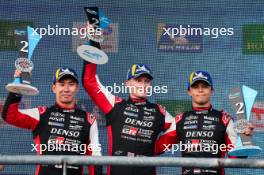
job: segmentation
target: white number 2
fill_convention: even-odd
[[[238,109],[236,113],[237,114],[243,114],[244,112],[244,103],[240,102],[235,104],[237,107],[238,105]]]
[[[21,49],[20,51],[24,52],[28,52],[27,46],[28,48],[28,42],[24,41],[20,41],[21,44],[25,44],[24,45]]]

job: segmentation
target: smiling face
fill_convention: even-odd
[[[149,76],[147,75],[142,75],[136,78],[132,78],[126,81],[126,86],[129,87],[130,91],[130,97],[133,99],[146,99],[148,94],[148,91],[151,86],[151,80]]]
[[[211,95],[213,94],[213,90],[212,88],[207,82],[203,81],[197,81],[190,87],[188,91],[188,95],[192,97],[192,103],[193,107],[209,107],[211,103],[210,100]]]
[[[66,79],[62,79],[58,81],[54,84],[52,86],[52,90],[56,95],[56,102],[59,106],[67,108],[73,108],[75,105],[75,97],[79,89],[79,86],[77,82],[72,78],[68,78]]]

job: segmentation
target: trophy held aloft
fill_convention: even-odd
[[[34,67],[32,60],[31,62],[31,57],[36,46],[41,38],[39,34],[35,32],[33,28],[27,26],[27,29],[16,29],[14,33],[17,42],[17,46],[19,49],[19,57],[15,62],[15,64],[16,70],[21,71],[21,75],[20,77],[16,77],[13,82],[8,84],[5,88],[10,92],[16,93],[24,95],[37,95],[39,92],[37,88],[31,85],[31,73]]]

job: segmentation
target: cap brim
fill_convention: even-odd
[[[145,75],[149,76],[150,80],[153,80],[153,76],[151,74],[144,72],[142,73],[140,73],[134,76],[133,78],[137,78],[141,76]]]
[[[190,86],[192,86],[199,81],[206,82],[209,86],[213,86],[212,85],[208,80],[204,79],[197,79],[195,80],[194,80]]]
[[[73,79],[78,83],[79,83],[78,79],[74,76],[70,74],[65,74],[60,76],[55,80],[58,81],[65,79]]]

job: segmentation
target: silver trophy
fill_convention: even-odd
[[[13,82],[8,84],[5,88],[10,92],[16,93],[24,95],[37,95],[39,92],[37,88],[31,85],[31,73],[34,67],[32,60],[31,62],[31,57],[36,46],[41,38],[39,34],[35,32],[33,28],[27,26],[27,29],[16,29],[15,32],[14,31],[17,43],[17,47],[18,47],[20,52],[19,53],[20,57],[15,61],[15,66],[17,70],[21,71],[21,75],[20,77],[16,77]]]
[[[236,112],[237,120],[236,119],[234,128],[238,135],[237,141],[234,147],[228,154],[232,156],[249,156],[257,154],[261,151],[261,147],[253,145],[252,138],[251,136],[248,136],[244,134],[247,129],[249,125],[251,110],[253,106],[255,99],[257,95],[257,91],[248,87],[243,85],[240,89],[240,87],[233,89],[230,95],[229,94],[229,99],[233,108]]]

